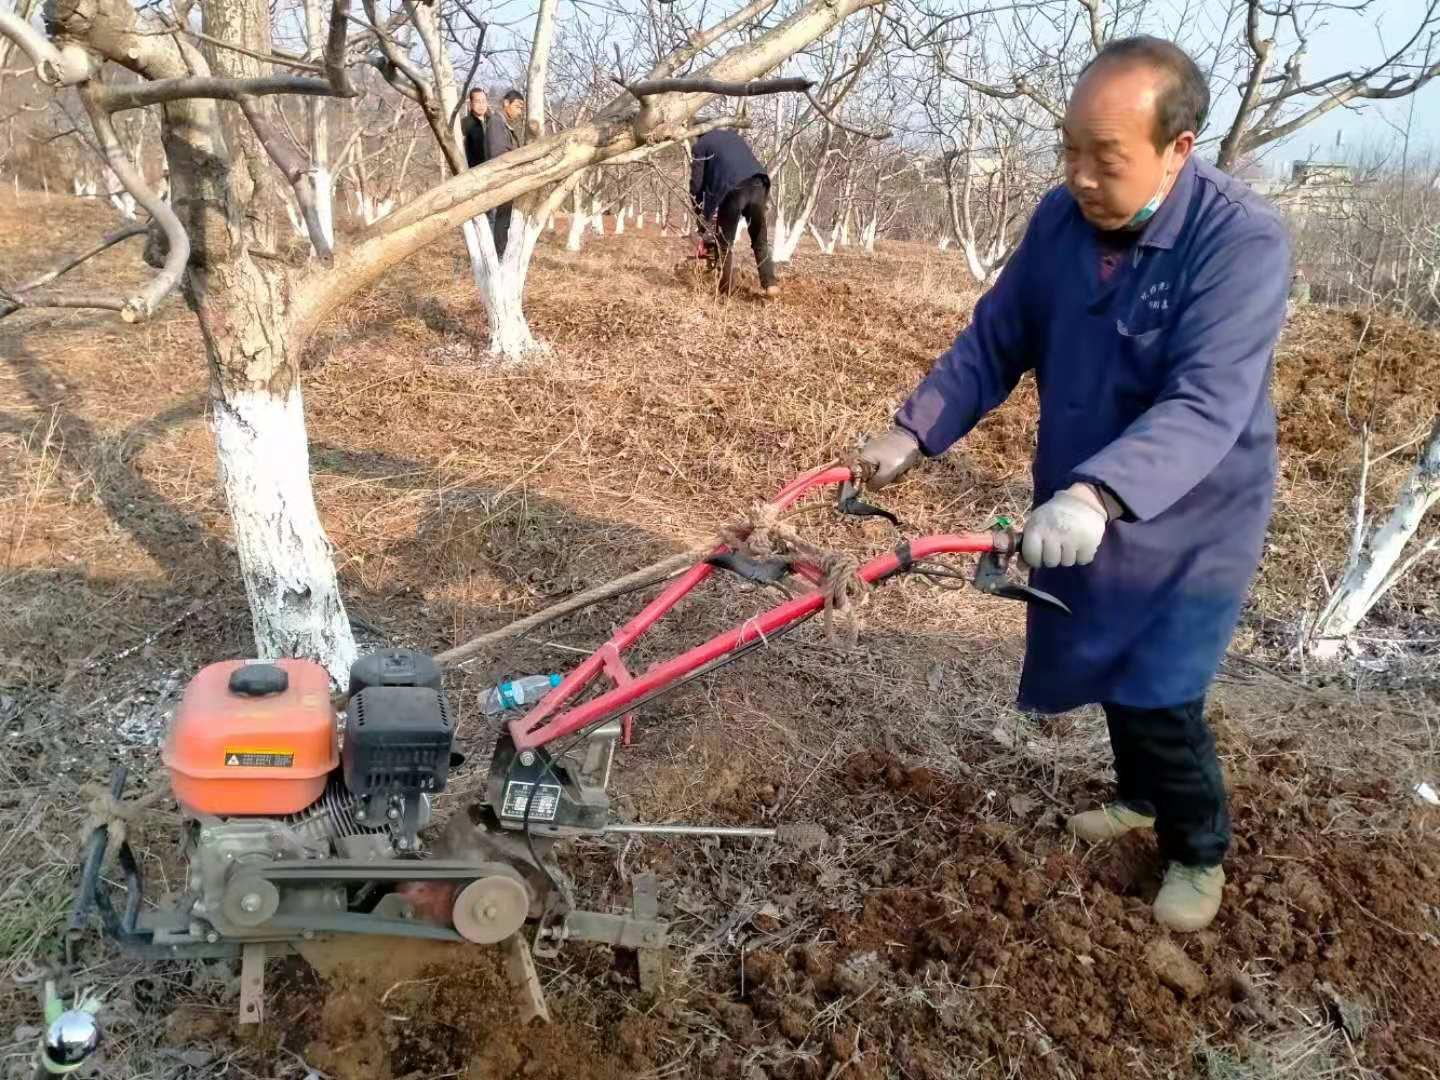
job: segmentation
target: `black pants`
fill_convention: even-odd
[[[512,204],[508,202],[495,207],[491,212],[491,225],[497,258],[503,256],[506,247],[511,218]]]
[[[775,273],[769,245],[767,209],[769,186],[762,177],[757,176],[743,182],[728,193],[719,205],[716,218],[717,238],[717,258],[721,266],[720,287],[722,291],[731,289],[733,276],[733,249],[741,220],[746,221],[762,288],[775,284]]]
[[[1230,844],[1231,826],[1214,736],[1204,719],[1204,698],[1193,702],[1165,708],[1141,709],[1107,703],[1104,707],[1115,761],[1119,800],[1131,809],[1156,816],[1155,828],[1162,858],[1192,866],[1220,865]]]

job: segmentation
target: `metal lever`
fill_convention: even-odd
[[[979,559],[972,584],[981,592],[1003,598],[1038,604],[1069,615],[1073,613],[1066,604],[1051,594],[1028,585],[1011,581],[1008,575],[1008,564],[1018,546],[1018,539],[1011,534],[1010,550],[1004,553],[994,551],[983,554]]]
[[[879,516],[887,520],[898,529],[904,528],[896,515],[884,509],[859,499],[860,483],[852,477],[841,484],[838,491],[837,504],[838,511],[846,516],[865,517]]]
[[[825,830],[819,825],[808,822],[786,822],[773,827],[726,826],[682,824],[638,824],[616,823],[606,825],[603,832],[616,834],[669,835],[770,838],[785,844],[806,849],[820,846],[827,838]]]

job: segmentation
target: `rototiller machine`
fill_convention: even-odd
[[[574,909],[551,851],[560,838],[611,833],[681,833],[775,837],[804,845],[823,841],[824,833],[802,823],[765,828],[619,824],[611,820],[607,789],[616,741],[629,742],[633,710],[774,640],[835,603],[846,589],[863,589],[905,574],[957,578],[937,557],[966,553],[981,555],[972,583],[984,593],[1064,608],[1059,601],[1006,575],[1019,538],[1007,525],[991,532],[931,535],[913,539],[863,564],[833,565],[802,543],[749,551],[742,537],[720,545],[687,569],[533,707],[504,725],[495,746],[483,800],[458,810],[423,841],[433,797],[446,788],[456,724],[432,656],[394,649],[367,655],[354,665],[342,711],[338,712],[324,668],[305,660],[227,661],[201,669],[185,691],[164,744],[163,758],[181,817],[185,886],[154,905],[146,905],[140,865],[127,840],[115,846],[125,894],[118,902],[101,876],[111,824],[99,824],[91,836],[72,927],[83,928],[92,910],[122,946],[158,958],[242,956],[241,1019],[260,1019],[263,958],[319,938],[361,934],[509,946],[530,965],[520,932],[528,920],[538,923],[530,949],[544,956],[573,940],[637,950],[641,985],[653,986],[662,974],[668,926],[658,918],[654,878],[636,876],[632,911],[618,914]],[[704,643],[633,676],[622,657],[646,632],[717,569],[780,588],[791,577],[812,586]],[[859,471],[843,465],[820,468],[795,479],[764,507],[774,521],[815,489],[838,485],[840,513],[896,518],[859,500]],[[125,780],[123,768],[111,780],[111,805],[119,811]]]

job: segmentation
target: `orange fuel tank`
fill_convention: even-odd
[[[169,770],[175,799],[192,813],[220,815],[284,815],[301,811],[321,796],[329,774],[338,763],[336,721],[326,669],[310,660],[280,659],[272,662],[226,661],[205,666],[187,686],[166,739],[162,757]]]

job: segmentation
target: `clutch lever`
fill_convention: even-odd
[[[1006,538],[1003,548],[997,543],[997,548],[980,556],[972,583],[979,591],[999,597],[1042,606],[1069,615],[1073,614],[1067,604],[1048,592],[1011,580],[1008,573],[1010,562],[1020,548],[1020,535],[1010,528],[1001,530],[1000,535]]]
[[[897,516],[887,510],[864,501],[858,496],[861,489],[859,480],[853,477],[841,483],[838,490],[837,509],[843,515],[858,517],[881,517],[890,522],[897,530],[904,528]]]

